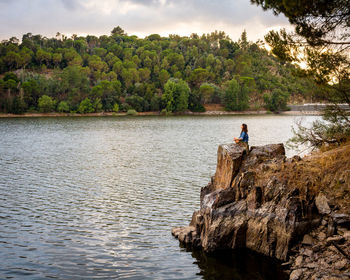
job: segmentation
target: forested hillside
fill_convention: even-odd
[[[133,36],[129,36],[119,27],[115,27],[109,36],[92,36],[80,37],[73,35],[70,39],[58,32],[55,38],[48,38],[29,33],[24,35],[21,41],[14,37],[0,43],[0,111],[6,113],[43,112],[70,112],[87,113],[105,111],[126,111],[133,109],[139,112],[152,111],[181,112],[186,110],[203,111],[206,104],[221,104],[226,110],[235,111],[265,108],[272,111],[286,110],[286,102],[293,100],[307,101],[317,89],[317,85],[311,80],[295,75],[299,72],[297,67],[287,63],[282,64],[264,49],[261,42],[250,43],[244,31],[238,42],[234,42],[222,31],[200,36],[193,34],[189,37],[181,37],[174,34],[164,38],[155,33],[143,39]]]

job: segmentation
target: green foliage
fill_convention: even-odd
[[[251,90],[252,87],[254,87],[254,81],[252,78],[248,77],[244,77],[236,76],[235,78],[230,81],[229,82],[226,90],[225,93],[224,99],[225,103],[225,109],[229,111],[242,111],[248,109],[249,105],[248,102],[249,98],[248,95]]]
[[[134,116],[137,115],[137,111],[133,109],[129,109],[127,112],[127,116],[128,115]]]
[[[40,97],[38,101],[38,105],[40,112],[46,113],[48,112],[52,112],[54,109],[56,103],[50,96],[44,95]]]
[[[9,73],[5,73],[3,80],[5,81],[12,80],[16,82],[17,83],[19,82],[18,78],[16,74],[11,72],[7,72]]]
[[[284,92],[280,89],[275,89],[270,93],[265,93],[264,96],[265,108],[270,111],[275,112],[283,111],[287,110],[287,106],[288,94]]]
[[[85,98],[85,99],[81,101],[78,107],[78,112],[82,114],[89,113],[91,113],[95,111],[95,109],[89,98]]]
[[[118,103],[115,103],[113,107],[113,112],[117,113],[119,111],[119,107]]]
[[[101,112],[103,106],[102,105],[101,100],[100,98],[96,98],[93,103],[92,105],[94,109],[94,112]]]
[[[65,101],[71,111],[92,111],[79,106],[88,97],[94,111],[112,112],[116,103],[120,110],[125,112],[133,108],[139,111],[160,111],[165,108],[170,112],[181,112],[189,109],[193,111],[204,111],[204,104],[216,103],[241,110],[252,104],[263,104],[263,95],[279,88],[293,97],[310,98],[312,92],[318,91],[314,82],[304,77],[294,77],[291,73],[301,70],[290,64],[281,65],[275,58],[267,53],[260,45],[249,42],[245,31],[238,42],[234,42],[223,32],[214,32],[200,36],[194,34],[189,37],[173,35],[166,38],[154,33],[143,39],[129,35],[119,26],[113,29],[110,36],[73,36],[69,38],[63,34],[58,33],[54,39],[28,33],[23,35],[22,42],[14,38],[0,43],[0,74],[4,73],[3,83],[0,89],[0,112],[5,112],[26,110],[39,111],[38,99],[45,94],[60,102]],[[224,104],[226,86],[234,77],[239,85],[239,104]],[[59,111],[67,108],[58,106],[54,109]],[[13,104],[22,109],[14,110]],[[245,77],[251,79],[250,84]],[[254,80],[256,87],[252,85]]]
[[[125,100],[127,104],[129,104],[131,108],[136,110],[138,112],[143,112],[144,104],[144,99],[141,97],[137,95],[131,95],[133,96],[128,96]]]
[[[310,1],[250,0],[256,4],[262,6],[264,10],[271,9],[276,14],[284,14],[295,27],[295,32],[287,33],[284,29],[278,32],[274,31],[269,32],[265,37],[273,52],[283,63],[290,61],[299,63],[303,63],[308,67],[304,70],[294,71],[297,76],[303,76],[310,80],[317,81],[317,90],[311,93],[312,97],[327,101],[330,106],[326,109],[323,122],[318,121],[314,122],[311,128],[306,128],[299,125],[292,140],[296,143],[308,143],[315,147],[319,147],[326,143],[339,143],[343,141],[349,136],[350,126],[350,112],[343,108],[343,104],[350,106],[350,67],[349,48],[350,24],[349,1],[324,1],[320,0]],[[272,103],[272,97],[267,99],[268,103]]]
[[[201,103],[201,97],[198,91],[191,91],[189,97],[189,103],[188,108],[193,112],[205,112],[205,108]]]
[[[165,102],[166,106],[166,110],[169,112],[182,112],[188,109],[188,101],[190,90],[187,83],[185,81],[177,79],[171,79],[165,84],[164,88],[165,90],[162,99]]]
[[[63,112],[66,113],[70,111],[70,109],[68,103],[66,101],[62,101],[58,104],[57,109],[57,111],[63,113]]]
[[[314,122],[310,128],[302,126],[300,122],[297,124],[296,128],[293,128],[294,136],[289,140],[287,144],[291,147],[296,149],[300,149],[300,146],[310,145],[313,148],[320,148],[326,144],[334,144],[344,142],[348,140],[350,136],[350,126],[346,122],[348,121],[342,117],[342,120],[338,122],[326,122],[318,120]],[[331,115],[333,117],[335,116],[334,111]],[[326,115],[326,120],[329,120]],[[345,117],[348,118],[349,114]]]

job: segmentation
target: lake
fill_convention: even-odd
[[[178,241],[171,236],[171,227],[188,224],[194,211],[199,209],[200,188],[206,185],[215,171],[217,148],[219,144],[231,142],[234,136],[239,136],[241,122],[248,123],[250,145],[286,142],[292,136],[291,127],[295,122],[296,116],[256,115],[252,116],[119,117],[39,118],[0,119],[0,279],[12,278],[19,279],[248,279],[254,275],[255,279],[263,279],[273,272],[273,265],[267,259],[244,252],[227,257],[219,256],[208,256],[199,252],[190,252],[180,247]],[[303,117],[303,123],[310,123],[318,117]],[[287,151],[290,157],[296,151]]]

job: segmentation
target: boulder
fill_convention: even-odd
[[[277,178],[272,179],[264,186],[256,186],[256,171],[261,164],[271,163],[276,164],[282,164],[285,159],[285,152],[283,144],[276,144],[257,147],[252,147],[248,155],[244,148],[236,144],[220,145],[218,149],[217,166],[215,175],[211,182],[201,190],[201,209],[194,214],[189,227],[173,229],[173,235],[178,238],[181,242],[202,248],[208,252],[224,249],[247,248],[266,255],[282,260],[287,260],[289,248],[297,233],[304,230],[305,226],[301,211],[301,202],[297,197],[298,193],[286,189],[282,182]]]
[[[217,166],[215,175],[214,184],[215,189],[225,189],[230,187],[234,178],[236,175],[241,165],[244,154],[246,154],[246,149],[240,145],[232,144],[228,144],[224,145],[220,145],[218,149],[217,156]]]
[[[321,193],[316,196],[315,203],[319,213],[322,214],[329,214],[331,212],[330,208],[328,204],[328,201],[325,195]]]
[[[241,146],[234,144],[220,145],[218,151],[216,172],[207,186],[201,188],[200,201],[200,209],[194,212],[189,226],[173,228],[172,233],[182,243],[191,248],[199,248],[207,252],[212,252],[229,249],[246,248],[282,261],[287,261],[291,268],[290,279],[308,280],[313,279],[327,279],[331,276],[337,277],[349,269],[349,263],[344,260],[350,249],[350,217],[345,209],[337,208],[330,204],[324,194],[317,192],[311,180],[307,181],[300,180],[303,186],[292,184],[284,170],[296,170],[295,176],[298,176],[297,164],[308,167],[308,160],[297,158],[286,161],[283,143],[256,147],[251,147],[249,153]],[[336,263],[337,271],[333,270]]]

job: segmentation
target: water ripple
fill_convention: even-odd
[[[200,268],[190,253],[180,248],[170,234],[171,227],[188,223],[193,211],[199,208],[199,191],[208,181],[215,170],[217,145],[229,141],[238,134],[242,117],[236,117],[206,118],[187,117],[167,118],[150,118],[16,119],[0,119],[0,248],[0,278],[47,279],[201,279]],[[291,136],[290,126],[293,122],[293,117],[259,117],[249,116],[244,119],[249,124],[251,145],[285,141]]]

